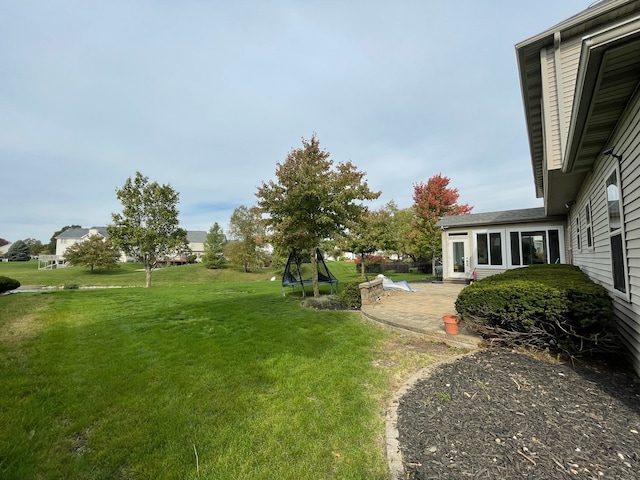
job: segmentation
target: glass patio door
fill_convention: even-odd
[[[467,238],[449,238],[449,243],[447,265],[450,278],[459,278],[464,279],[468,277],[469,265],[469,259],[468,250],[469,250]]]

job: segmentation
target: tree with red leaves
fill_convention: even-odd
[[[457,203],[459,196],[458,189],[449,187],[450,179],[451,178],[438,174],[431,177],[426,184],[421,182],[414,185],[414,191],[413,195],[415,216],[414,227],[411,236],[413,240],[415,256],[426,261],[432,261],[441,254],[442,245],[440,232],[435,227],[436,222],[445,216],[466,214],[470,213],[473,207],[466,204],[461,205]]]

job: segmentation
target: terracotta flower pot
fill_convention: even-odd
[[[455,335],[459,334],[459,319],[457,315],[444,315],[443,318],[446,333],[448,334]]]

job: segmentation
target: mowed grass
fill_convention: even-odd
[[[359,313],[302,309],[297,296],[281,297],[280,283],[268,281],[273,271],[250,275],[219,271],[230,279],[222,281],[200,266],[186,266],[154,272],[155,287],[94,290],[62,290],[46,293],[19,293],[0,298],[0,478],[131,479],[289,479],[383,479],[388,477],[383,445],[383,408],[394,380],[436,358],[427,353],[399,352],[388,347],[398,336],[362,322]],[[81,285],[82,271],[75,277],[63,281]],[[171,281],[161,278],[164,272],[175,276]]]
[[[119,264],[119,268],[111,270],[97,270],[93,272],[84,267],[69,267],[51,270],[38,270],[37,259],[26,262],[0,262],[0,275],[16,279],[24,286],[49,286],[62,287],[66,285],[93,286],[145,286],[145,273],[140,263],[129,263]],[[152,274],[152,286],[167,286],[201,284],[213,282],[246,282],[255,281],[262,282],[276,276],[275,284],[280,284],[283,269],[265,269],[246,273],[236,267],[231,267],[217,270],[204,268],[200,263],[190,265],[176,266],[155,270]],[[363,280],[354,263],[343,261],[327,261],[327,265],[331,272],[342,282]],[[393,280],[421,281],[431,277],[424,274],[416,273],[396,274],[392,272],[385,274]],[[368,274],[369,278],[374,278],[377,274]]]
[[[38,263],[35,259],[27,262],[0,262],[0,275],[16,279],[24,286],[51,286],[62,287],[66,285],[91,286],[122,286],[133,287],[145,285],[145,273],[141,264],[137,263],[121,263],[118,268],[111,270],[96,270],[92,272],[84,267],[68,267],[50,270],[38,270]],[[211,282],[262,281],[267,280],[274,275],[282,275],[275,270],[269,269],[246,273],[237,268],[214,270],[204,268],[200,263],[191,265],[177,266],[154,270],[152,274],[152,286],[168,286],[202,284]]]

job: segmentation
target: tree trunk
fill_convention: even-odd
[[[318,275],[317,257],[315,248],[313,248],[311,254],[312,277],[312,281],[314,298],[319,298],[320,294],[319,292]]]
[[[361,275],[362,279],[364,279],[366,278],[365,267],[365,256],[364,252],[361,252]]]
[[[145,287],[148,288],[150,287],[151,283],[151,275],[152,269],[151,265],[145,265],[146,280],[146,284]]]

